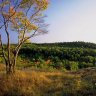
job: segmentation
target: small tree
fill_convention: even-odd
[[[43,11],[47,9],[48,5],[48,1],[46,0],[0,0],[0,29],[4,30],[5,34],[6,32],[7,39],[7,43],[6,52],[2,42],[2,35],[0,32],[0,43],[2,51],[3,56],[6,64],[6,71],[9,75],[9,73],[14,73],[15,71],[16,62],[19,51],[22,45],[32,37],[42,34],[47,33],[46,26],[47,28],[47,24],[44,24],[44,17],[45,17],[42,13]],[[10,43],[10,31],[12,31],[17,32],[18,36],[18,44],[16,44],[15,49],[14,47],[11,51],[11,47],[12,45]]]

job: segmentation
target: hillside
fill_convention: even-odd
[[[19,56],[17,62],[17,66],[22,68],[23,67],[33,67],[43,69],[51,69],[68,70],[76,70],[84,68],[93,67],[95,67],[96,65],[96,44],[92,43],[84,42],[65,42],[61,43],[54,43],[38,44],[33,43],[35,44],[28,43],[30,44],[24,44],[19,53]],[[1,54],[0,57],[1,55],[0,59],[0,63],[4,63],[2,56]],[[13,44],[11,49],[15,47],[13,46],[16,46],[16,44]],[[6,45],[4,45],[5,50],[6,49]]]
[[[77,48],[75,47],[82,48],[87,48],[96,49],[96,44],[95,43],[85,42],[81,41],[77,41],[75,42],[64,42],[50,43],[45,43],[37,44],[35,45],[44,46],[48,46],[51,47],[49,46],[53,47],[51,46],[55,47],[53,46],[62,47],[66,47]]]
[[[19,53],[18,64],[20,61],[21,65],[26,64],[24,65],[26,68],[27,64],[28,66],[32,66],[38,68],[48,68],[46,69],[53,68],[67,70],[77,70],[82,68],[95,67],[96,65],[95,66],[96,58],[96,48],[95,50],[96,44],[91,43],[79,42],[67,42],[65,43],[59,43],[43,44],[25,44],[22,48]]]

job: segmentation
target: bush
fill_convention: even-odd
[[[82,68],[93,67],[93,63],[80,62],[79,61],[79,65],[78,65],[80,69]]]
[[[65,69],[70,70],[74,70],[74,71],[78,70],[78,62],[70,61],[66,61],[65,65]]]

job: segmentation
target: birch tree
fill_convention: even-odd
[[[1,32],[0,33],[0,43],[2,51],[2,53],[6,66],[6,73],[9,74],[14,73],[15,71],[16,62],[18,55],[19,51],[23,44],[31,38],[35,36],[39,36],[38,35],[47,33],[46,26],[47,28],[47,24],[45,24],[44,19],[45,16],[43,15],[43,11],[47,9],[48,8],[48,4],[49,4],[47,0],[0,0],[0,30],[3,30],[5,33],[7,37],[7,46],[5,49],[3,45],[2,38],[3,38]],[[16,32],[18,36],[18,42],[11,51],[11,46],[12,46],[10,42],[11,38],[10,40],[10,31],[14,32],[12,33]]]

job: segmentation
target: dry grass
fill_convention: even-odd
[[[30,71],[23,71],[17,70],[16,74],[9,76],[2,72],[0,74],[0,96],[96,96],[96,69],[94,68],[91,68],[87,69],[81,70],[77,72],[59,72],[59,71],[54,72],[50,72]]]
[[[5,64],[0,64],[0,71],[4,71],[5,69]]]

